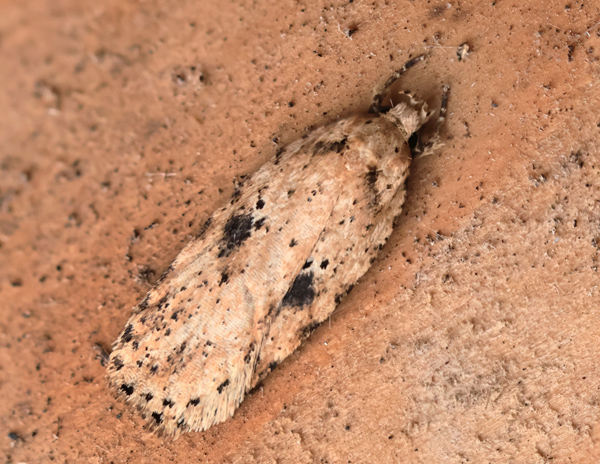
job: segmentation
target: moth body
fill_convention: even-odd
[[[429,117],[425,104],[403,103],[381,112],[381,97],[375,96],[373,114],[354,116],[315,130],[282,150],[247,180],[227,205],[214,212],[197,237],[183,249],[163,276],[135,308],[110,356],[108,378],[113,389],[142,412],[154,428],[169,435],[195,430],[203,430],[232,416],[247,392],[299,346],[312,330],[332,313],[343,297],[369,268],[391,233],[395,217],[401,212],[412,155],[407,141]]]

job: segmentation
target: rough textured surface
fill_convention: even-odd
[[[0,8],[0,279],[0,430],[0,451],[8,462],[301,462],[590,462],[598,453],[600,407],[598,248],[600,242],[599,75],[599,7],[589,2],[401,2],[278,2],[216,3],[147,1],[143,2],[5,1]],[[215,209],[231,197],[234,177],[254,172],[283,145],[314,127],[368,106],[372,89],[411,54],[427,51],[432,55],[404,79],[402,87],[433,100],[444,82],[452,86],[445,150],[412,166],[404,219],[368,273],[331,317],[248,397],[232,419],[203,433],[189,434],[172,443],[146,432],[137,414],[110,394],[95,344],[108,348],[131,314],[131,309]],[[471,52],[460,62],[455,50],[467,41]]]

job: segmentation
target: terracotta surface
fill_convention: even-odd
[[[79,462],[379,463],[486,462],[500,463],[595,462],[600,460],[599,276],[600,218],[600,89],[600,7],[592,2],[393,2],[389,1],[301,2],[161,2],[4,0],[0,6],[0,426],[0,451],[6,463]],[[442,152],[414,161],[403,219],[370,271],[326,324],[252,392],[232,419],[203,433],[188,434],[174,442],[148,434],[136,412],[110,395],[97,344],[109,350],[135,305],[208,216],[232,194],[235,177],[254,171],[278,149],[316,126],[367,107],[373,88],[410,57],[425,52],[431,56],[408,74],[398,89],[410,89],[437,105],[443,83],[452,87]],[[459,62],[456,47],[467,42],[471,53]]]

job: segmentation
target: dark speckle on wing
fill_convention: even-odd
[[[301,307],[305,305],[310,305],[316,296],[313,281],[314,275],[312,271],[306,273],[302,273],[297,276],[292,285],[282,300],[282,306],[294,306]]]
[[[344,138],[338,141],[319,141],[315,143],[314,148],[314,155],[323,154],[332,151],[337,153],[341,153],[345,147],[348,138]]]
[[[129,323],[124,330],[122,334],[121,339],[123,343],[127,343],[132,340],[132,336],[133,326]]]
[[[217,390],[220,395],[223,391],[225,387],[226,388],[229,384],[230,383],[229,379],[227,379],[217,387]]]
[[[377,184],[379,173],[375,168],[371,168],[365,176],[365,180],[367,188],[370,193],[369,207],[378,207],[381,200],[381,195],[377,188]]]
[[[219,258],[227,256],[236,248],[238,247],[251,236],[252,229],[253,217],[251,214],[235,214],[227,222],[224,228],[224,233],[222,239],[222,243],[220,247]]]
[[[122,384],[120,388],[121,390],[122,391],[128,396],[132,395],[134,392],[134,388],[132,385]]]

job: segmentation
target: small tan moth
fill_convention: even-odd
[[[426,104],[413,99],[390,107],[381,106],[383,98],[396,79],[425,56],[419,56],[407,62],[375,95],[369,114],[354,116],[315,130],[279,152],[247,180],[228,205],[216,211],[137,306],[114,347],[108,367],[108,380],[117,393],[138,408],[156,430],[176,437],[182,432],[204,430],[231,417],[248,391],[297,348],[313,329],[330,315],[347,292],[368,269],[389,236],[405,199],[405,183],[411,161],[410,139],[430,117]],[[444,87],[438,127],[445,116],[448,88]],[[437,132],[429,146],[440,143]]]

